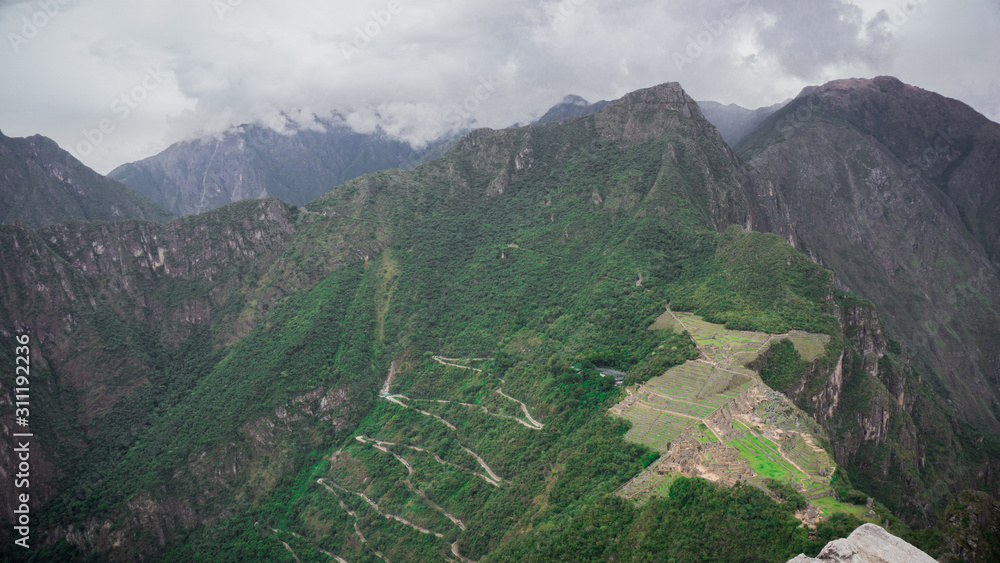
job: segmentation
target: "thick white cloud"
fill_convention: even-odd
[[[172,142],[198,134],[218,132],[234,124],[260,121],[280,128],[287,118],[307,124],[315,115],[326,117],[336,112],[358,131],[383,130],[414,143],[424,143],[451,129],[473,126],[501,127],[531,119],[571,92],[593,100],[616,98],[631,90],[676,79],[695,97],[756,107],[794,96],[803,86],[841,77],[893,74],[905,81],[961,99],[996,120],[1000,115],[1000,9],[993,0],[969,0],[959,9],[943,0],[669,0],[464,0],[143,0],[35,0],[19,2],[0,1],[0,81],[0,130],[9,135],[45,134],[101,172],[159,151]]]

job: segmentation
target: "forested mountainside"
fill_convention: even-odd
[[[68,220],[100,221],[118,221],[130,219],[140,219],[152,221],[164,221],[172,217],[168,212],[128,186],[104,177],[88,168],[50,139],[39,135],[26,138],[11,138],[0,132],[0,223],[9,224],[19,220],[32,227],[40,227]]]
[[[266,126],[254,124],[240,126],[219,136],[178,142],[157,155],[116,168],[108,175],[129,185],[177,215],[201,213],[242,199],[277,197],[290,204],[301,205],[313,200],[341,183],[369,172],[392,168],[408,168],[441,154],[453,139],[445,139],[416,151],[407,143],[393,139],[381,132],[367,134],[355,132],[344,124],[329,120],[315,121],[313,128],[292,126],[289,131],[279,132]]]
[[[1000,281],[997,262],[1000,204],[1000,126],[958,101],[906,85],[889,76],[867,80],[842,80],[808,90],[773,116],[739,146],[740,153],[759,174],[758,200],[771,202],[766,213],[772,217],[768,230],[781,234],[797,248],[836,273],[839,284],[873,301],[887,326],[911,354],[919,371],[929,378],[959,416],[995,432],[1000,426]]]
[[[774,234],[749,231],[749,226],[781,232],[780,195],[764,199],[766,180],[739,160],[677,83],[628,94],[592,115],[539,126],[471,132],[442,157],[408,171],[390,169],[358,178],[300,208],[273,199],[244,201],[164,225],[136,221],[114,224],[72,222],[35,230],[20,225],[0,227],[0,324],[5,362],[13,355],[15,334],[31,334],[35,481],[36,560],[405,560],[744,560],[749,552],[767,562],[812,554],[872,518],[931,554],[969,556],[967,537],[981,539],[970,556],[989,557],[996,544],[968,523],[987,520],[998,492],[998,440],[957,415],[880,320],[876,305],[838,288],[834,276]],[[794,516],[809,500],[787,484],[722,486],[678,475],[670,486],[637,507],[618,492],[664,453],[627,439],[630,423],[607,412],[637,384],[699,357],[710,343],[655,323],[669,306],[732,329],[778,335],[807,330],[826,342],[809,361],[777,339],[759,352],[757,389],[778,388],[817,420],[813,448],[830,452],[838,469],[826,478],[845,508],[810,534]],[[961,494],[981,495],[974,513],[952,504]],[[594,368],[626,372],[623,388]],[[12,514],[13,498],[3,497],[5,518]]]

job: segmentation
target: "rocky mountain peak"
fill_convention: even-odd
[[[815,559],[801,554],[787,563],[889,563],[905,561],[913,563],[933,563],[935,560],[919,549],[905,541],[889,533],[877,525],[866,523],[858,528],[847,537],[829,542]]]
[[[611,103],[612,107],[624,107],[633,112],[639,112],[651,110],[661,111],[665,110],[679,113],[687,118],[704,119],[698,104],[685,92],[678,82],[669,82],[648,88],[637,90],[626,95],[616,102]]]
[[[705,118],[696,101],[688,95],[678,83],[672,82],[632,92],[613,102],[595,114],[598,129],[603,137],[626,142],[625,145],[633,145],[659,137],[668,129],[678,127],[684,120],[693,120],[700,123],[705,130],[711,130],[722,144],[722,140],[714,128]]]
[[[560,104],[566,105],[583,106],[590,105],[588,101],[584,98],[580,96],[571,94],[564,97]]]
[[[34,228],[69,220],[93,220],[116,221],[130,219],[164,221],[170,218],[169,213],[128,186],[102,176],[84,165],[50,138],[38,135],[22,138],[13,138],[0,134],[0,223],[10,223],[19,219]]]

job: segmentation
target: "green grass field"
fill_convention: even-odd
[[[863,516],[867,511],[866,506],[848,504],[837,501],[831,496],[827,496],[809,502],[817,507],[824,516],[829,516],[835,513],[846,513],[852,515],[865,522],[877,524],[881,523],[878,518],[866,518]]]
[[[652,325],[647,328],[650,330],[672,330],[676,332],[682,332],[685,328],[676,321],[670,311],[668,310],[658,317]]]
[[[799,331],[790,331],[789,338],[802,358],[806,362],[811,362],[825,353],[825,348],[830,339],[830,335],[820,334],[815,334]]]
[[[716,437],[708,428],[705,424],[699,423],[696,429],[697,433],[698,431],[697,440],[700,442],[714,442],[718,441]]]
[[[696,423],[696,420],[657,412],[637,405],[626,413],[624,417],[632,422],[633,426],[626,434],[625,438],[630,441],[643,444],[659,451],[666,451],[671,441],[681,434],[683,430]]]

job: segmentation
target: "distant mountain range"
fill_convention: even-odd
[[[719,130],[727,144],[734,147],[771,115],[786,105],[791,100],[787,100],[773,105],[752,110],[733,104],[725,105],[711,101],[699,101],[698,103],[706,119],[714,125]]]
[[[414,150],[408,143],[393,139],[382,133],[368,134],[358,133],[344,125],[326,119],[309,128],[292,127],[291,131],[280,133],[268,127],[254,124],[240,126],[219,136],[178,142],[157,155],[115,168],[108,176],[125,183],[177,215],[196,214],[244,199],[274,197],[295,205],[305,204],[346,181],[369,172],[392,168],[410,168],[426,160],[440,155],[453,139],[444,139],[421,150]]]
[[[176,143],[157,155],[118,167],[108,176],[127,184],[174,214],[196,214],[247,198],[277,197],[289,203],[303,205],[346,181],[369,172],[393,168],[410,168],[444,153],[455,138],[442,139],[419,151],[382,133],[368,134],[358,133],[343,125],[328,120],[317,124],[322,128],[295,128],[282,134],[261,125],[243,125],[221,135]],[[732,146],[781,105],[751,111],[734,105],[725,106],[712,102],[699,102],[703,109],[707,108],[706,118],[720,129],[724,139]],[[569,118],[590,115],[611,102],[601,101],[592,104],[580,96],[568,95],[534,123],[543,124]]]
[[[551,108],[537,120],[533,123],[538,124],[550,123],[562,119],[573,117],[580,117],[592,114],[606,106],[611,102],[603,100],[592,104],[580,96],[574,95],[567,95],[562,101]]]
[[[18,220],[32,227],[40,227],[68,220],[97,221],[113,221],[131,219],[140,219],[160,222],[171,218],[171,214],[142,195],[131,187],[103,176],[86,167],[50,139],[39,135],[26,138],[11,138],[0,132],[0,223],[8,224]]]
[[[733,104],[725,105],[712,101],[701,101],[697,102],[705,118],[719,130],[727,144],[734,147],[768,117],[789,102],[790,100],[776,104],[752,110]],[[558,104],[549,109],[535,124],[544,124],[572,117],[582,117],[596,112],[612,102],[602,100],[592,104],[582,97],[575,95],[568,95]]]

